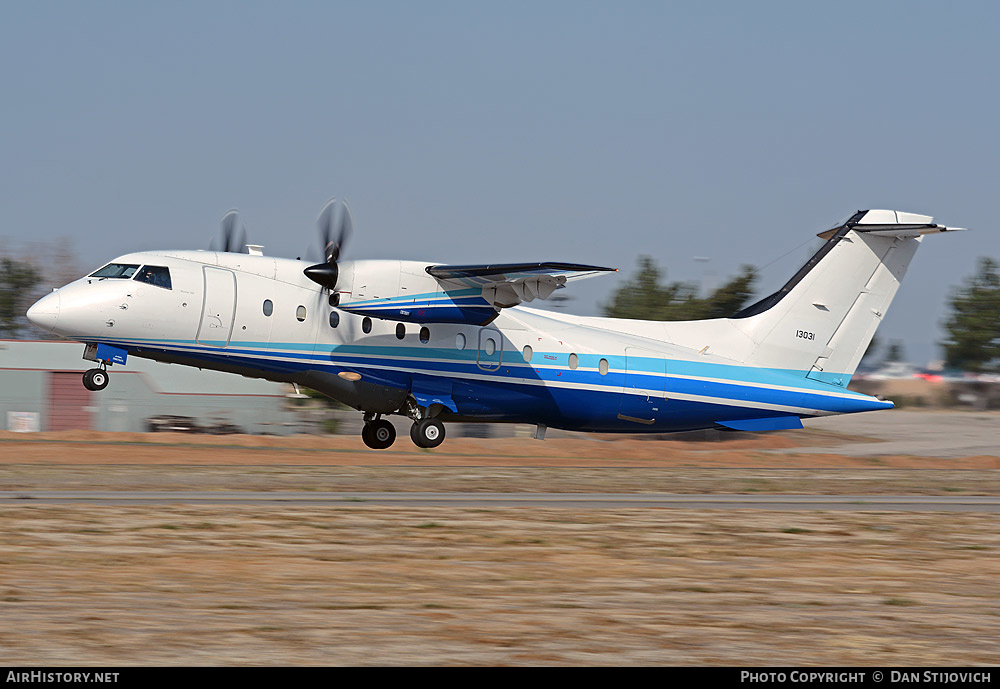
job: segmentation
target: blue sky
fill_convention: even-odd
[[[933,215],[941,222],[974,231],[926,240],[879,334],[884,340],[901,339],[915,362],[934,358],[949,289],[973,272],[977,256],[1000,256],[991,210],[998,179],[998,6],[994,3],[903,3],[429,2],[170,2],[9,2],[0,30],[0,234],[9,245],[71,236],[83,270],[129,250],[207,247],[228,207],[240,208],[252,238],[270,254],[298,257],[315,238],[315,217],[330,195],[350,198],[356,221],[348,257],[425,259],[439,262],[578,261],[620,267],[618,277],[593,279],[573,288],[572,310],[589,315],[646,252],[655,257],[671,279],[699,280],[705,270],[721,281],[745,262],[766,267],[761,292],[779,287],[816,246],[809,238],[860,208],[891,208]]]

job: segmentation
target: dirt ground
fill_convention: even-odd
[[[43,505],[0,506],[0,664],[50,665],[698,665],[966,665],[1000,663],[1000,532],[993,514],[656,509],[378,507],[361,503],[327,508],[286,505]],[[998,494],[1000,457],[940,458],[900,456],[840,456],[836,449],[865,439],[819,430],[717,441],[609,439],[505,440],[455,439],[432,453],[401,443],[392,452],[372,453],[355,438],[281,438],[98,434],[0,434],[0,490],[226,490],[646,492]],[[797,454],[794,448],[829,444],[830,454]]]

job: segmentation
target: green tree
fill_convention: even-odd
[[[691,283],[675,282],[662,284],[663,273],[651,257],[644,254],[638,258],[638,269],[635,275],[615,292],[608,303],[601,306],[604,313],[608,317],[648,320],[692,320],[728,317],[740,310],[753,295],[753,285],[757,277],[755,268],[745,265],[739,274],[704,298],[697,297],[697,286]]]
[[[905,355],[902,341],[898,340],[893,340],[890,344],[885,358],[886,362],[896,363],[905,361]]]
[[[944,325],[948,336],[944,343],[946,367],[975,372],[995,370],[1000,359],[1000,278],[997,261],[984,257],[979,259],[977,274],[966,279],[964,286],[956,290],[950,298],[951,313]]]
[[[41,272],[27,261],[21,261],[8,257],[0,257],[0,338],[16,338],[22,328],[28,325],[24,317],[33,288],[42,280]]]

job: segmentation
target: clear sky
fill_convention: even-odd
[[[862,208],[889,208],[933,215],[940,222],[973,231],[926,240],[879,334],[885,341],[902,338],[912,361],[934,358],[949,289],[972,273],[978,256],[1000,256],[992,209],[998,181],[999,4],[991,2],[492,2],[88,2],[6,2],[0,29],[0,235],[9,245],[71,236],[83,270],[130,250],[207,247],[228,207],[240,208],[252,239],[274,255],[297,257],[315,240],[315,217],[330,195],[350,199],[356,224],[346,257],[426,259],[439,262],[576,261],[620,267],[620,274],[574,285],[571,310],[595,315],[599,302],[634,269],[637,254],[652,254],[672,279],[724,279],[744,263],[766,266],[761,292],[776,289],[816,247],[809,237]]]

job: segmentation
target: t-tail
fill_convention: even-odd
[[[709,348],[712,352],[753,366],[781,370],[835,386],[846,387],[886,313],[924,235],[958,230],[933,223],[933,217],[888,210],[859,211],[837,227],[819,234],[827,243],[779,290],[727,319],[689,323],[680,336],[689,346]]]

